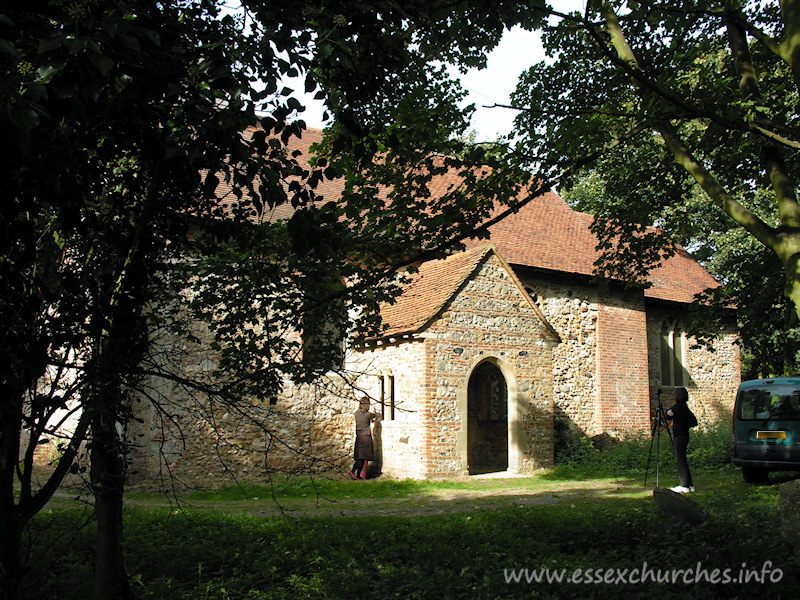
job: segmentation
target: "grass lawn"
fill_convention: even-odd
[[[694,471],[698,491],[690,497],[706,511],[706,522],[694,528],[666,517],[656,509],[651,492],[656,480],[652,471],[646,489],[641,471],[625,477],[611,474],[598,478],[568,467],[533,477],[429,482],[378,480],[366,482],[300,479],[279,481],[272,488],[234,487],[215,492],[195,492],[169,502],[162,496],[140,493],[129,496],[125,527],[127,564],[138,597],[174,599],[393,598],[497,599],[504,598],[800,598],[800,554],[781,537],[776,475],[770,485],[750,486],[730,467]],[[63,498],[37,519],[31,531],[32,556],[37,558],[25,591],[32,598],[84,599],[91,594],[92,523],[79,503]],[[661,486],[675,485],[674,472],[661,471]]]

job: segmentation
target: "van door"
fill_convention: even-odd
[[[745,480],[753,483],[766,481],[769,471],[776,470],[800,470],[800,379],[774,379],[743,382],[738,391],[734,412],[733,435],[733,464],[742,467]]]

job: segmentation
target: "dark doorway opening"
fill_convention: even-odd
[[[467,421],[468,471],[470,475],[508,470],[508,395],[506,381],[500,369],[492,362],[483,362],[473,371],[468,384],[468,417]]]

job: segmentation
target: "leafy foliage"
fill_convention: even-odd
[[[90,477],[97,498],[98,536],[110,544],[98,554],[98,582],[97,596],[129,596],[118,540],[126,447],[121,433],[132,418],[130,398],[137,393],[158,401],[146,379],[157,375],[173,377],[155,331],[191,336],[177,313],[154,309],[192,280],[206,283],[195,290],[198,313],[214,325],[223,376],[217,385],[181,380],[234,404],[245,395],[270,396],[285,377],[309,378],[309,361],[299,361],[298,344],[284,334],[314,322],[339,326],[345,314],[344,295],[374,328],[376,304],[397,286],[372,295],[364,291],[422,252],[440,253],[487,213],[483,192],[497,193],[507,185],[498,176],[486,175],[482,191],[467,192],[482,157],[461,147],[462,165],[437,163],[431,153],[448,153],[467,121],[454,105],[460,94],[441,69],[427,68],[432,56],[479,65],[484,47],[496,43],[505,19],[532,21],[522,4],[496,2],[465,5],[456,12],[446,2],[336,3],[299,9],[294,2],[244,2],[233,12],[220,2],[87,0],[73,3],[46,0],[33,6],[8,5],[0,13],[2,70],[0,136],[8,155],[1,168],[5,195],[0,246],[1,315],[9,327],[0,346],[3,391],[0,412],[0,588],[12,598],[18,582],[21,533],[26,523],[44,506],[68,470],[84,469],[76,460],[83,441],[92,455]],[[282,79],[300,76],[306,91],[321,95],[341,122],[317,165],[303,166],[285,146],[303,131],[302,105]],[[38,485],[33,469],[36,446],[54,436],[64,436],[60,460],[50,478]],[[427,185],[442,168],[463,168],[465,184],[431,207]],[[349,178],[346,202],[324,202],[315,191],[320,183],[337,175]],[[271,223],[266,215],[283,204],[295,210],[289,224]],[[80,416],[73,432],[60,429],[63,410]],[[389,206],[377,194],[377,185],[394,187]],[[341,281],[358,276],[361,285],[345,290]],[[20,434],[25,431],[28,451],[20,458]],[[519,172],[508,171],[513,185],[522,181]]]
[[[705,259],[724,251],[724,245],[735,241],[718,235],[738,226],[776,255],[769,265],[770,285],[783,274],[779,291],[786,294],[797,312],[800,296],[795,288],[798,205],[795,190],[799,164],[797,134],[798,57],[791,50],[798,23],[790,15],[795,3],[662,2],[632,3],[607,0],[589,4],[585,14],[561,15],[543,37],[550,59],[532,67],[521,78],[513,102],[521,111],[516,121],[520,155],[541,166],[544,173],[565,174],[564,188],[569,189],[592,169],[599,174],[593,188],[599,193],[584,207],[598,216],[593,226],[602,246],[601,273],[643,283],[649,268],[674,251],[674,243],[691,241]],[[754,349],[761,339],[753,338],[749,345]],[[727,299],[744,292],[740,286]],[[656,224],[662,231],[646,229]]]

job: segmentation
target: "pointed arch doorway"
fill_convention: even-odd
[[[502,471],[506,471],[509,466],[508,386],[501,370],[494,362],[485,361],[477,366],[472,373],[468,382],[467,393],[468,420],[467,427],[468,471],[470,475]]]

